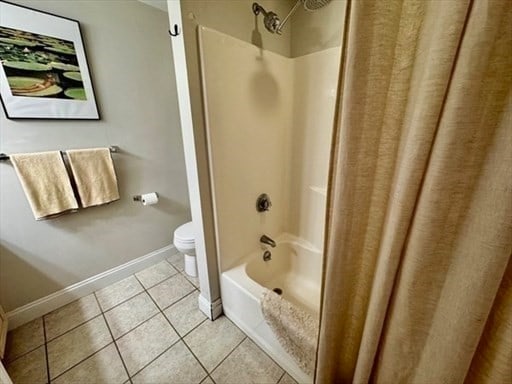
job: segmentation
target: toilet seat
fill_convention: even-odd
[[[195,256],[195,232],[194,227],[192,222],[188,222],[178,227],[174,232],[174,238],[173,243],[177,250],[182,253],[189,256]]]
[[[188,223],[182,225],[175,230],[174,235],[174,243],[178,242],[185,245],[191,246],[195,244],[195,234],[194,227],[192,222],[188,222]]]

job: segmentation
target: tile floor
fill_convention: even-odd
[[[213,322],[207,319],[197,308],[198,280],[183,274],[183,257],[178,254],[112,285],[67,305],[10,332],[8,336],[7,350],[4,362],[14,384],[28,384],[47,383],[58,384],[103,383],[108,384],[207,383],[272,383],[287,384],[296,382],[228,319],[223,316]]]

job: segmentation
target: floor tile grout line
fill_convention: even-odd
[[[82,359],[78,362],[74,364],[62,372],[60,373],[55,377],[50,380],[51,381],[53,381],[60,377],[66,373],[79,365],[95,355],[105,349],[112,344],[113,344],[113,341],[107,344],[91,354]]]
[[[178,338],[178,339],[169,346],[163,351],[160,353],[147,363],[141,368],[132,375],[128,374],[130,381],[138,374],[144,370],[146,368],[153,363],[164,354],[167,352],[182,340]]]
[[[158,312],[152,315],[151,316],[135,326],[131,329],[123,334],[116,338],[113,337],[115,342],[116,341],[119,340],[128,334],[141,326],[154,318],[160,314],[162,313],[159,310]],[[108,321],[106,319],[107,323],[108,325]]]
[[[179,270],[174,264],[167,259],[165,260],[179,272],[177,273],[179,273],[189,281],[195,288],[199,290],[200,287],[195,285],[190,279],[191,276],[187,275],[184,269],[183,270]],[[197,276],[194,278],[198,278]]]
[[[52,342],[57,339],[66,334],[76,329],[92,320],[93,320],[98,317],[102,314],[101,309],[100,312],[97,314],[73,327],[58,335],[46,341],[48,343]]]
[[[147,294],[156,306],[159,311],[161,312],[164,317],[169,323],[180,339],[184,338],[189,333],[196,328],[206,320],[207,318],[202,321],[189,331],[182,337],[175,327],[167,317],[165,313],[164,312],[172,306],[178,303],[194,293],[197,289],[195,289],[190,292],[186,294],[182,297],[168,306],[162,309],[156,302],[156,301],[146,289]],[[138,280],[137,276],[135,278]]]
[[[206,373],[209,377],[209,372],[204,366],[199,359],[193,352],[186,342],[185,343],[184,337],[190,333],[204,323],[208,318],[205,319],[198,324],[194,327],[182,337],[165,314],[161,308],[160,311],[168,323],[178,336],[179,340],[167,349],[168,351],[172,346],[181,341],[189,351]],[[187,297],[192,294],[195,290],[187,294],[177,301],[174,303],[176,303]],[[166,351],[162,353],[144,367],[143,369],[153,362]],[[159,309],[158,305],[151,295],[150,295],[148,291],[148,295],[153,300]],[[172,304],[167,307],[168,308],[174,304]]]
[[[171,256],[170,257],[165,259],[165,261],[166,261],[174,268],[179,272],[181,273],[181,272],[172,262],[168,260],[169,258],[176,255],[180,255],[180,253],[176,253],[178,254],[175,254]]]
[[[163,316],[166,321],[167,321],[178,337],[179,338],[181,338],[180,335],[175,328],[171,323],[165,314],[156,301],[151,295],[150,293],[146,291],[146,292],[150,298],[156,306],[160,312]],[[135,278],[138,280],[138,279],[136,276]],[[176,301],[177,302],[180,300]]]
[[[121,354],[115,338],[114,337],[113,333],[107,320],[103,311],[102,315],[108,330],[110,334],[119,357],[124,368],[128,378],[131,384],[130,376],[125,362],[124,361],[122,354]],[[99,307],[100,305],[98,298],[94,292],[94,296],[98,304]]]
[[[103,309],[99,303],[100,309],[103,313],[110,311],[115,308],[123,304],[142,293],[145,292],[149,294],[148,290],[153,288],[163,282],[179,274],[179,272],[178,272],[174,274],[157,283],[149,288],[146,289],[142,284],[138,278],[133,274],[124,279],[126,279],[133,276],[135,278],[142,288],[142,290],[127,298],[111,307],[107,309]],[[99,291],[92,292],[95,294],[102,290],[97,290]],[[115,282],[111,285],[116,284]]]
[[[175,305],[184,300],[190,296],[197,291],[199,290],[195,289],[194,290],[188,293],[184,296],[183,297],[162,309],[160,310],[163,312],[169,309],[170,307]],[[149,292],[148,294],[150,295]],[[158,305],[157,306],[158,308]]]
[[[180,336],[183,340],[186,337],[209,319],[206,316],[206,318],[202,320],[196,325],[191,329],[188,331],[182,336]]]
[[[247,339],[248,339],[253,343],[254,343],[257,348],[262,352],[275,364],[282,370],[283,370],[283,375],[289,372],[285,369],[270,356],[264,349],[260,347],[256,341],[254,340],[236,325],[232,320],[228,318],[229,321],[241,332],[245,335]]]
[[[71,328],[63,333],[55,337],[50,340],[46,341],[47,344],[51,343],[65,335],[66,335],[71,332],[82,326],[95,319],[101,316],[103,314],[100,312],[89,319],[72,328]]]
[[[199,365],[203,368],[204,372],[206,372],[207,377],[209,377],[210,373],[200,360],[194,353],[190,347],[183,338],[181,340],[185,346],[189,351],[194,358],[195,358]],[[201,380],[204,381],[204,380],[206,377]]]
[[[142,286],[143,290],[141,291],[136,292],[136,293],[111,307],[104,309],[99,302],[99,299],[96,300],[98,300],[98,304],[100,307],[101,312],[104,313],[109,311],[125,303],[129,300],[143,292],[144,290],[144,286],[143,288]],[[94,293],[96,297],[96,295],[101,289],[97,291],[92,292]],[[131,277],[135,275],[133,275],[128,276]],[[136,281],[140,284],[138,281],[138,280]]]
[[[136,274],[141,272],[145,270],[143,270],[138,272],[132,275],[135,276],[137,278],[138,282],[142,285],[145,290],[148,290],[171,278],[172,277],[177,275],[181,273],[175,269],[175,268],[171,266],[174,270],[176,272],[155,283],[147,287],[143,284],[139,277],[136,276]]]
[[[167,310],[171,306],[179,302],[193,293],[197,288],[187,278],[187,281],[196,288],[191,292],[180,298],[180,299],[163,309],[161,309],[154,299],[144,286],[143,286],[138,277],[135,274],[133,275],[136,279],[142,285],[144,289],[160,310],[164,317],[176,333],[180,339],[201,366],[207,372],[207,376],[215,382],[211,377],[209,373],[212,373],[245,341],[248,337],[240,328],[229,319],[228,320],[245,336],[210,372],[206,368],[188,345],[184,339],[186,336],[192,332],[207,320],[209,319],[207,318],[202,321],[193,328],[182,337],[177,331],[173,325],[167,317],[163,311]],[[286,371],[262,350],[278,367],[282,369],[284,374]],[[165,352],[165,351],[145,366],[143,369],[153,362],[160,356]],[[261,348],[256,344],[256,345],[261,351]],[[129,377],[131,378],[136,375]],[[169,350],[172,346],[168,348]]]
[[[48,346],[46,334],[46,326],[44,316],[42,316],[43,333],[44,339],[45,358],[47,377],[47,383],[49,383],[51,382],[49,365]]]
[[[231,354],[249,337],[244,333],[242,332],[244,335],[243,339],[223,358],[209,373],[213,373]]]
[[[6,364],[9,364],[30,353],[34,351],[40,347],[55,340],[68,333],[83,325],[99,316],[101,312],[71,328],[60,334],[50,339],[47,338],[46,330],[45,317],[48,314],[55,311],[52,311],[48,313],[41,316],[40,316],[42,320],[43,323],[44,341],[43,343],[32,349],[23,353],[12,360],[6,360]]]
[[[254,340],[249,336],[247,334],[247,338],[260,350],[275,364],[282,370],[283,370],[283,375],[288,373],[289,372],[285,369],[277,362],[262,348],[257,344],[255,340]]]
[[[190,283],[194,289],[188,293],[177,300],[173,302],[167,306],[163,308],[160,307],[160,306],[152,296],[148,289],[145,289],[143,285],[144,290],[155,304],[159,310],[163,313],[163,311],[167,309],[171,306],[182,300],[184,297],[189,295],[198,289],[192,284],[189,281],[189,285]],[[177,275],[173,275],[166,279],[161,282],[162,283]],[[139,280],[135,275],[133,275],[141,285],[142,285]],[[160,284],[159,282],[157,285]]]
[[[3,361],[4,365],[8,365],[13,363],[19,359],[33,352],[39,348],[45,345],[46,343],[44,340],[43,343],[17,356],[11,360],[8,359],[7,356],[5,356]]]
[[[286,373],[286,372],[284,369],[283,372],[279,379],[277,380],[277,384],[279,384],[279,383],[285,375]]]

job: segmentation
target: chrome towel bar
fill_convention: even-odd
[[[10,159],[9,155],[8,155],[4,153],[0,153],[0,161],[10,160],[8,159]],[[109,149],[111,153],[116,153],[120,150],[118,146],[110,146]],[[60,152],[63,154],[66,152],[62,151]]]

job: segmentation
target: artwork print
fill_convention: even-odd
[[[78,21],[10,3],[6,1],[0,0],[0,99],[7,119],[99,119],[90,70]]]
[[[57,38],[4,27],[0,27],[0,62],[6,75],[10,90],[14,96],[37,97],[58,98],[78,100],[86,100],[87,97],[83,87],[82,77],[73,42]]]

